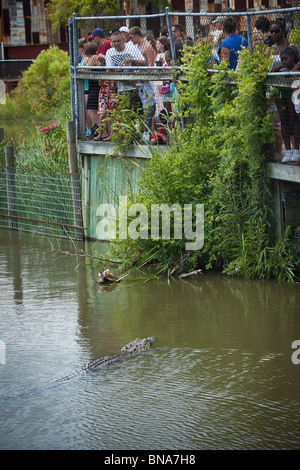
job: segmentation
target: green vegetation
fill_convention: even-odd
[[[65,172],[69,172],[67,142],[65,122],[51,124],[44,126],[38,126],[38,130],[37,135],[28,136],[21,141],[15,140],[11,143],[8,139],[4,139],[0,144],[0,167],[5,166],[5,146],[13,144],[15,151],[15,163],[17,167],[24,168],[30,168],[39,170]]]
[[[67,2],[63,0],[50,0],[47,4],[47,8],[55,29],[57,30],[61,25],[66,26],[68,25],[68,18],[71,18],[74,12],[77,16],[88,17],[119,15],[124,13],[124,2],[117,0],[70,0]],[[163,7],[168,6],[168,0],[154,0],[154,4],[159,7]],[[146,5],[148,1],[142,0],[138,3]]]
[[[11,95],[6,97],[6,104],[0,106],[0,121],[17,121],[22,122],[30,120],[44,124],[38,126],[37,135],[28,135],[19,143],[17,135],[13,142],[16,152],[17,165],[41,170],[68,171],[68,159],[65,121],[71,118],[69,57],[67,53],[55,46],[41,52],[37,58],[25,72],[18,85]],[[5,159],[4,154],[5,145],[9,143],[7,139],[2,142],[0,149],[0,166],[4,166]]]
[[[38,133],[37,137],[26,138],[19,144],[18,161],[18,166],[25,168],[26,167],[42,170],[48,170],[60,172],[60,171],[69,172],[67,143],[66,128],[64,123],[58,124],[54,123],[47,126],[38,126]]]
[[[274,238],[272,204],[265,162],[274,140],[273,118],[269,111],[264,85],[264,81],[270,65],[269,53],[264,46],[258,46],[253,52],[250,48],[241,52],[241,64],[237,75],[224,69],[212,77],[208,71],[210,65],[211,45],[203,42],[186,52],[183,67],[188,67],[178,84],[182,114],[188,124],[184,130],[175,128],[170,148],[162,154],[155,152],[140,182],[140,192],[134,201],[146,205],[149,215],[151,204],[181,204],[205,204],[205,233],[204,248],[199,251],[185,251],[185,240],[142,239],[119,241],[110,249],[115,256],[126,260],[127,266],[135,266],[151,262],[156,265],[157,271],[166,273],[186,271],[197,267],[222,270],[229,274],[241,275],[251,278],[267,279],[275,276],[280,281],[292,282],[297,265],[286,237],[277,243]],[[229,83],[236,80],[236,87]]]
[[[289,33],[289,35],[291,42],[297,46],[300,44],[300,14],[298,13],[297,12],[294,16],[294,27]]]

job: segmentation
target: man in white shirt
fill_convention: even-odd
[[[110,39],[111,45],[111,49],[108,50],[106,54],[106,65],[109,67],[116,67],[120,68],[132,66],[146,66],[146,61],[142,53],[136,47],[131,44],[125,43],[125,39],[121,31],[117,31],[112,34]],[[126,86],[123,82],[119,81],[117,82],[119,94],[126,93],[130,100],[130,108],[137,112],[141,111],[143,107],[140,95],[142,87],[140,83],[138,89],[135,82],[131,82],[130,84],[126,83]]]
[[[109,67],[116,67],[143,66],[147,65],[145,59],[142,53],[135,47],[131,47],[125,42],[124,37],[121,32],[117,31],[111,35],[111,48],[107,51],[106,56],[106,65]],[[132,85],[128,85],[124,86],[122,82],[118,82],[118,93],[125,91],[136,89],[136,87]]]

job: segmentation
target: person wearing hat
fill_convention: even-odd
[[[104,30],[100,28],[96,28],[96,30],[95,28],[90,36],[89,34],[89,39],[93,39],[93,40],[97,45],[98,46],[97,55],[101,54],[105,56],[108,49],[110,49],[111,45],[110,44],[110,40],[106,40]]]
[[[219,16],[218,16],[211,22],[210,27],[210,33],[209,33],[212,38],[213,43],[212,54],[212,58],[214,62],[218,64],[220,61],[220,59],[217,52],[220,45],[225,38],[224,34],[223,25],[223,20],[226,19]]]
[[[119,30],[122,34],[125,40],[125,43],[129,43],[129,42],[131,43],[129,35],[129,28],[125,26],[123,26],[119,28]]]
[[[143,55],[146,61],[146,65],[150,66],[154,66],[155,64],[156,56],[156,52],[150,42],[145,38],[143,36],[142,32],[140,28],[136,26],[135,26],[131,28],[129,32],[131,41],[133,45],[137,47],[138,49]]]
[[[185,43],[188,46],[193,46],[193,42],[192,38],[188,37],[184,37],[183,29],[181,25],[179,24],[176,24],[172,25],[172,33],[174,44],[175,62],[177,62],[177,65],[180,65],[183,54],[183,47]]]

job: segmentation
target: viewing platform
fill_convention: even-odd
[[[71,53],[71,83],[73,110],[73,119],[76,125],[77,150],[81,158],[83,171],[85,219],[84,225],[91,228],[87,236],[91,238],[102,238],[103,234],[97,232],[97,207],[111,199],[107,192],[107,187],[114,191],[115,195],[127,193],[128,188],[137,192],[138,183],[143,169],[151,158],[152,150],[150,144],[144,146],[142,142],[137,145],[121,147],[113,142],[96,141],[87,137],[85,83],[89,81],[96,82],[110,81],[126,83],[137,83],[173,81],[180,67],[142,66],[111,67],[106,64],[102,66],[80,66],[77,61],[78,51],[78,38],[84,36],[83,32],[92,30],[95,24],[106,32],[124,26],[129,28],[138,24],[145,35],[157,38],[159,34],[158,24],[166,25],[174,64],[174,43],[172,37],[172,25],[180,22],[183,26],[185,34],[195,42],[209,36],[213,22],[233,15],[239,26],[239,31],[248,41],[250,48],[255,34],[255,21],[262,15],[267,16],[271,22],[278,16],[284,17],[289,28],[295,27],[294,15],[300,14],[300,7],[295,8],[265,11],[246,12],[242,13],[235,12],[216,14],[203,12],[195,13],[173,13],[166,10],[166,14],[94,18],[78,18],[74,16],[70,35]],[[282,162],[286,148],[282,140],[281,149],[276,148],[277,156],[270,154],[266,162],[268,175],[271,181],[277,238],[281,237],[288,225],[300,233],[300,165],[295,161]],[[265,82],[266,94],[273,88],[280,96],[287,92],[291,95],[300,88],[300,72],[286,71],[269,73]],[[156,145],[154,150],[163,153],[168,147],[164,145]],[[218,73],[214,68],[208,71],[212,74]],[[184,128],[184,118],[180,124]],[[230,83],[235,86],[234,79]],[[279,119],[275,126],[280,125]],[[294,138],[293,145],[297,142]],[[183,68],[180,74],[184,74]],[[300,112],[298,116],[300,123]]]

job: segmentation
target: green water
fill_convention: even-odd
[[[292,363],[292,342],[300,337],[300,286],[279,285],[275,282],[248,281],[211,274],[183,281],[173,280],[170,285],[164,280],[138,285],[125,280],[114,289],[100,290],[96,282],[98,268],[82,265],[82,259],[49,251],[50,244],[48,239],[0,229],[0,339],[6,346],[5,364],[0,364],[0,449],[7,449],[223,449],[297,449],[300,443],[300,366]],[[105,355],[117,353],[123,345],[136,338],[152,335],[158,338],[152,349],[142,354],[131,356],[109,367],[85,374],[55,387],[36,389],[41,384],[74,372],[89,360]],[[72,244],[61,243],[60,248],[66,251],[74,251]],[[92,245],[78,246],[88,251]]]
[[[33,124],[32,122],[15,122],[10,121],[8,122],[0,122],[0,127],[4,129],[4,137],[8,139],[12,139],[18,142],[22,142],[24,138],[31,138],[37,136],[37,127],[40,123]]]

